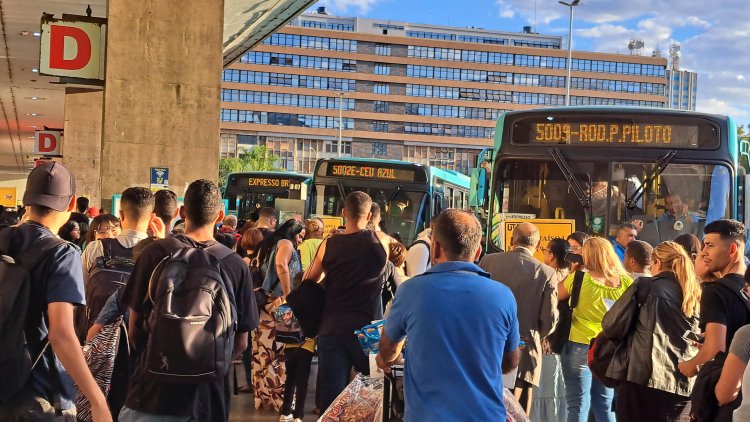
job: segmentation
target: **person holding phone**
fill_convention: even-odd
[[[690,395],[694,381],[681,373],[678,368],[679,361],[687,356],[693,356],[698,352],[697,346],[702,340],[698,326],[698,315],[700,308],[701,287],[695,275],[692,259],[678,243],[667,241],[657,245],[651,256],[651,269],[653,277],[641,277],[637,285],[629,288],[638,288],[637,299],[640,306],[632,332],[624,343],[628,345],[626,377],[617,388],[617,401],[616,412],[618,420],[629,421],[645,420],[654,421],[679,421],[688,419]],[[607,333],[608,325],[617,323],[605,318],[603,322],[603,331]],[[630,305],[617,302],[614,307]]]

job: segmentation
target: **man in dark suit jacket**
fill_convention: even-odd
[[[527,344],[522,349],[514,393],[528,415],[531,411],[532,386],[538,386],[542,369],[542,355],[541,340],[553,331],[558,319],[557,305],[558,301],[556,288],[559,281],[554,269],[536,260],[533,255],[539,247],[540,235],[538,228],[532,223],[522,223],[517,226],[513,232],[510,251],[486,255],[479,264],[482,269],[490,273],[493,280],[499,281],[510,288],[516,298],[521,339]]]

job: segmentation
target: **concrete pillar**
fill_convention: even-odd
[[[108,4],[106,75],[102,147],[101,194],[104,200],[130,186],[149,186],[151,167],[169,167],[169,187],[181,197],[188,183],[198,178],[218,179],[220,89],[222,61],[223,1],[187,0],[152,0],[140,1],[110,0]]]
[[[89,197],[91,206],[101,208],[101,164],[103,92],[101,89],[96,90],[76,88],[66,88],[65,95],[65,118],[62,163],[68,167],[76,178],[76,195]]]

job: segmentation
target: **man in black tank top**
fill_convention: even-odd
[[[321,245],[315,259],[304,278],[318,281],[325,272],[326,300],[318,340],[321,413],[325,410],[346,387],[352,367],[358,372],[369,375],[369,361],[359,345],[353,331],[383,317],[381,295],[390,239],[386,234],[367,230],[372,201],[364,192],[354,191],[347,196],[343,213],[346,223],[343,233],[325,240]]]

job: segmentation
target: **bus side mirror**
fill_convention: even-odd
[[[473,207],[481,207],[485,204],[486,190],[486,169],[482,168],[475,168],[471,170],[471,176],[469,200],[469,205]]]

